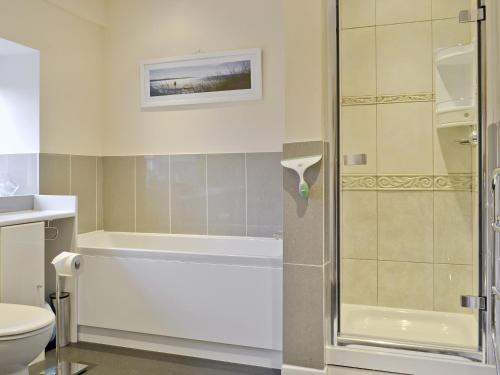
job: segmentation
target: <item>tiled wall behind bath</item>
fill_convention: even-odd
[[[97,230],[166,233],[252,236],[270,237],[282,232],[282,169],[280,165],[281,153],[242,153],[238,154],[205,154],[138,156],[116,156],[102,157],[44,154],[40,155],[40,191],[47,194],[75,194],[79,196],[79,233]]]
[[[477,193],[475,165],[477,148],[459,144],[456,140],[469,138],[471,127],[437,128],[434,113],[434,50],[471,42],[475,36],[470,24],[458,23],[458,11],[469,8],[469,0],[355,0],[341,0],[342,105],[341,112],[342,154],[367,153],[368,164],[360,166],[344,166],[342,172],[342,291],[343,301],[348,303],[455,312],[468,312],[459,306],[459,295],[473,293],[477,283],[477,223]]]
[[[57,195],[78,195],[78,232],[83,233],[103,229],[102,191],[102,157],[59,154],[40,154],[40,175],[39,182],[40,194]]]

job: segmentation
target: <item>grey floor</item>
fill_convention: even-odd
[[[149,352],[93,344],[79,343],[67,347],[62,350],[63,359],[92,365],[86,374],[91,375],[196,375],[271,375],[280,374],[279,370],[268,369],[186,357]],[[47,366],[54,364],[55,360],[55,351],[49,351],[45,362],[34,365],[30,368],[30,375],[38,374]]]

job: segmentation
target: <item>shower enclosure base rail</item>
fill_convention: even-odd
[[[340,341],[338,346],[328,346],[325,352],[326,364],[331,365],[398,373],[400,374],[431,375],[451,374],[456,375],[496,375],[495,367],[491,365],[487,365],[450,354],[442,354],[419,352],[401,349],[396,349],[388,348],[386,344],[383,348],[357,344],[349,344],[343,345]]]

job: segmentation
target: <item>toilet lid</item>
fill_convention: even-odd
[[[24,305],[6,304],[0,303],[0,337],[22,334],[38,330],[46,327],[53,323],[55,319],[54,313],[39,307]]]

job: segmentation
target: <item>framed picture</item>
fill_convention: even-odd
[[[243,50],[215,53],[203,53],[192,55],[145,61],[141,65],[142,108],[160,107],[251,100],[261,99],[262,94],[261,49],[247,49]]]

